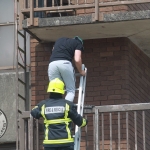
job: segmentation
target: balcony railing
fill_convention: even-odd
[[[24,18],[27,18],[27,22],[28,26],[36,26],[36,17],[40,17],[44,18],[48,16],[47,14],[50,13],[50,14],[55,13],[60,14],[59,16],[64,12],[69,13],[67,12],[72,12],[71,15],[80,15],[75,12],[80,9],[90,9],[92,8],[94,13],[93,14],[93,21],[98,21],[99,19],[99,13],[100,13],[99,9],[102,7],[114,6],[121,5],[126,5],[150,3],[150,0],[109,0],[39,0],[20,0],[19,3],[20,12],[19,13],[19,18],[20,30],[22,27],[22,20],[23,22]]]
[[[150,103],[139,103],[135,104],[131,104],[115,105],[99,106],[95,106],[94,112],[94,150],[103,150],[107,149],[114,150],[133,150],[131,149],[138,150],[144,150],[149,149],[150,145],[149,144],[149,139],[150,137],[148,133],[149,133],[149,126],[150,124],[149,119],[150,108],[149,110],[150,104]]]
[[[40,0],[42,1],[36,0],[20,0],[19,3],[20,9],[19,20],[20,28],[22,28],[22,22],[26,16],[28,19],[28,26],[33,26],[36,24],[36,20],[33,18],[36,18],[36,13],[40,12],[42,14],[39,16],[43,17],[47,17],[46,13],[57,13],[61,14],[63,12],[75,12],[80,9],[90,9],[90,8],[94,9],[94,21],[98,21],[99,19],[99,12],[100,14],[99,8],[102,7],[112,6],[123,5],[127,5],[145,3],[150,3],[150,0],[110,0]],[[76,13],[72,13],[72,15],[76,15]]]

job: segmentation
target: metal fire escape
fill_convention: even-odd
[[[29,73],[27,65],[27,60],[26,53],[27,55],[26,46],[26,32],[25,30],[21,31],[19,31],[19,26],[18,28],[19,22],[19,6],[18,8],[19,3],[18,0],[15,0],[14,10],[15,18],[15,36],[14,41],[15,39],[16,58],[16,150],[20,149],[19,146],[19,132],[21,127],[19,125],[19,117],[22,115],[23,111],[23,110],[21,110],[19,106],[20,106],[20,102],[22,101],[24,102],[24,111],[26,111],[30,110],[29,99]],[[25,93],[21,94],[19,89],[20,85],[22,86],[23,84],[24,92]],[[23,40],[23,48],[21,48],[20,44],[19,39]],[[23,72],[24,76],[22,79],[20,76],[20,72]],[[27,124],[26,125],[27,127]]]

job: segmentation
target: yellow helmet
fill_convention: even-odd
[[[64,94],[65,92],[64,87],[64,83],[58,78],[56,78],[51,81],[49,83],[48,87],[47,92],[59,93]]]

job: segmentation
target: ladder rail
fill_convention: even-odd
[[[82,117],[83,115],[84,105],[85,91],[86,81],[86,77],[87,76],[83,77],[83,82],[82,91],[81,104],[80,109],[81,107],[80,114]],[[78,136],[77,146],[77,150],[80,150],[80,146],[81,136],[81,128],[78,127],[78,132],[77,130],[78,134],[77,136]],[[87,68],[85,68],[86,73],[87,75]],[[75,150],[76,150],[76,149],[75,148]]]
[[[86,76],[83,78],[84,82],[83,83],[83,88],[82,101],[83,102],[81,108],[82,108],[81,111],[81,116],[83,116],[84,104],[85,94],[86,80]],[[87,76],[87,68],[85,68],[85,71]]]
[[[86,83],[87,67],[86,69],[84,64],[82,64],[82,70],[85,70],[86,74],[85,76],[80,76],[80,80],[79,89],[78,98],[77,111],[82,117],[83,113],[84,105],[85,89]],[[80,149],[81,133],[81,128],[77,126],[75,126],[75,131],[74,146],[74,150],[78,150]]]
[[[81,114],[82,117],[82,110],[81,112],[82,108],[81,110],[82,106],[83,102],[84,104],[83,94],[85,89],[84,85],[86,84],[83,82],[87,81],[85,80],[86,76],[87,75],[83,76],[80,76],[80,81],[79,88],[78,101],[77,111],[80,115]],[[82,70],[88,71],[87,70],[84,65],[83,63],[82,66]]]
[[[17,79],[18,81],[18,32],[17,34],[18,28],[18,21],[17,16],[18,18],[18,11],[17,13],[18,9],[17,0],[13,1],[15,2],[14,5],[14,10],[15,24],[15,29],[14,27],[15,32],[15,36],[14,41],[15,39],[14,43],[16,52],[16,60],[17,58],[16,65],[16,150],[19,150],[19,139],[18,124],[19,126],[18,122],[19,114],[18,115],[19,105],[18,100],[19,98],[18,97],[19,87]]]
[[[14,29],[15,33],[14,38],[14,43],[16,62],[15,61],[16,67],[16,77],[15,82],[16,80],[16,92],[15,90],[16,98],[16,150],[20,150],[22,147],[22,150],[24,150],[28,149],[28,140],[26,140],[28,135],[26,130],[23,131],[25,131],[25,135],[22,139],[22,134],[21,136],[22,131],[19,129],[25,127],[25,128],[28,126],[26,122],[23,127],[21,122],[20,121],[20,117],[22,116],[22,112],[25,110],[20,110],[19,105],[20,105],[20,101],[23,100],[24,102],[25,109],[26,111],[29,110],[29,87],[28,89],[29,85],[29,74],[27,71],[27,57],[26,48],[27,50],[26,43],[26,32],[24,29],[23,32],[19,31],[19,10],[19,5],[20,1],[18,0],[14,0],[14,12],[15,24]],[[23,71],[24,75],[23,79],[20,78],[19,70],[20,66]],[[24,95],[20,94],[20,89],[19,91],[20,82],[22,86],[23,84]],[[20,47],[20,43],[19,40],[22,39],[23,39],[23,48]],[[21,143],[23,142],[24,147],[23,147],[19,144]],[[22,141],[23,140],[25,141]]]

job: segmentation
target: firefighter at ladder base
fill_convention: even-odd
[[[83,119],[79,113],[78,115],[75,105],[71,102],[62,98],[62,96],[64,93],[64,84],[60,79],[56,78],[57,79],[52,80],[49,84],[47,92],[50,92],[50,96],[49,99],[43,100],[32,109],[31,114],[34,118],[38,119],[41,117],[45,118],[44,119],[44,123],[45,127],[44,128],[45,134],[43,143],[44,149],[45,150],[74,150],[74,138],[72,137],[71,130],[71,122],[73,121],[77,126],[82,127],[86,126],[88,121],[84,118]]]

